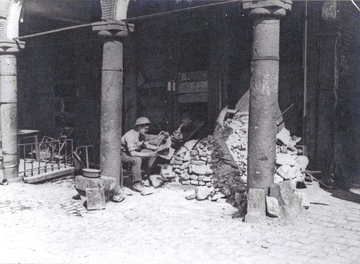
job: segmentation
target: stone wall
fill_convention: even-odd
[[[359,116],[360,109],[356,106],[360,103],[359,83],[356,83],[356,77],[358,74],[359,57],[358,53],[359,47],[359,30],[358,26],[360,21],[359,13],[355,6],[350,2],[338,2],[336,16],[331,16],[331,20],[326,17],[322,17],[318,22],[310,25],[312,28],[319,25],[319,31],[316,36],[318,53],[313,55],[318,57],[318,66],[314,72],[309,72],[309,76],[317,75],[313,82],[309,83],[309,88],[316,89],[316,95],[310,99],[316,100],[316,121],[312,124],[316,129],[315,154],[314,159],[316,162],[312,169],[320,170],[322,179],[329,184],[334,183],[340,187],[349,187],[352,181],[358,181],[359,178],[356,166],[359,162],[357,158],[359,150]]]
[[[356,83],[356,77],[359,73],[359,61],[360,56],[359,52],[360,18],[359,12],[351,2],[339,2],[338,5],[337,53],[338,85],[335,91],[336,95],[335,102],[335,126],[334,143],[335,147],[332,167],[334,180],[341,185],[347,185],[352,181],[360,181],[358,171],[356,167],[359,162],[358,158],[360,137],[359,131],[360,125],[360,109],[358,106],[360,102],[360,88],[359,83]]]

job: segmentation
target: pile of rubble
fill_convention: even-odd
[[[305,173],[304,172],[309,162],[308,158],[306,156],[302,155],[302,151],[301,147],[297,147],[297,143],[301,141],[301,137],[291,136],[290,131],[284,128],[277,134],[276,159],[276,166],[275,183],[280,182],[286,180],[291,180],[296,183],[300,183],[304,182],[305,178]]]
[[[305,177],[304,172],[309,162],[308,158],[302,155],[302,147],[297,145],[301,140],[301,138],[296,136],[291,136],[290,131],[285,128],[282,128],[277,135],[276,150],[276,172],[274,176],[274,182],[277,183],[286,180],[292,180],[295,182],[304,182]],[[226,143],[234,160],[242,173],[242,180],[246,182],[247,162],[247,152],[248,130],[248,113],[240,112],[231,119],[227,119],[224,123],[224,126],[230,127],[234,132],[228,136]]]
[[[244,200],[246,200],[247,182],[247,163],[248,123],[249,113],[244,111],[240,111],[234,114],[232,118],[228,118],[218,125],[213,134],[208,136],[200,141],[192,140],[186,143],[173,157],[170,163],[173,175],[181,184],[198,186],[198,188],[208,187],[209,199],[216,197],[226,197],[234,206],[239,207]],[[301,139],[295,136],[291,136],[289,131],[283,128],[277,135],[275,179],[275,183],[290,180],[294,182],[304,182],[304,171],[309,162],[306,156],[301,155],[302,151],[297,145]]]

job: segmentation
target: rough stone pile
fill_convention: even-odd
[[[226,197],[235,207],[239,207],[244,200],[246,200],[247,164],[248,123],[249,113],[244,111],[239,111],[231,118],[226,119],[221,126],[218,125],[213,134],[208,136],[200,141],[192,140],[186,143],[171,160],[172,171],[180,182],[185,185],[204,186],[212,188],[211,195],[212,197],[219,193]],[[295,136],[291,136],[289,131],[284,128],[277,135],[275,184],[288,179],[297,182],[303,182],[305,175],[301,172],[306,169],[309,161],[306,156],[302,156],[301,150],[295,146],[302,139]]]
[[[296,146],[299,141],[300,143],[301,137],[291,136],[290,131],[285,128],[283,128],[277,135],[276,160],[276,166],[275,183],[280,182],[286,180],[291,180],[295,182],[304,182],[306,174],[302,173],[306,168],[309,162],[308,158],[302,154],[302,149]]]
[[[168,176],[176,176],[182,184],[201,187],[205,186],[211,189],[208,199],[216,200],[224,196],[234,203],[234,206],[239,206],[240,200],[244,198],[246,191],[246,185],[247,129],[247,125],[248,113],[241,114],[237,114],[234,118],[226,120],[222,126],[217,128],[214,133],[199,141],[193,140],[186,143],[174,156],[170,162],[174,174]],[[238,162],[234,162],[233,154],[229,152],[230,147],[239,155]],[[197,188],[198,193],[207,193],[203,188]],[[196,195],[196,198],[203,200],[204,195]],[[237,140],[235,134],[241,137],[241,141]],[[234,141],[233,148],[231,141]]]
[[[283,127],[277,135],[276,150],[276,172],[274,176],[275,180],[273,181],[276,183],[286,180],[292,180],[296,182],[303,182],[305,176],[303,172],[306,168],[309,162],[308,158],[302,155],[302,149],[296,145],[301,141],[300,137],[290,135],[290,131]],[[234,132],[228,136],[226,143],[234,160],[241,171],[243,172],[241,176],[243,181],[246,182],[247,164],[248,118],[248,113],[244,112],[240,112],[231,119],[227,119],[224,123],[224,126],[231,127]]]
[[[232,119],[228,119],[224,122],[224,126],[229,128],[233,131],[226,140],[226,144],[231,154],[241,173],[240,177],[241,177],[242,181],[246,183],[247,179],[247,165],[248,133],[248,124],[249,112],[237,112]]]

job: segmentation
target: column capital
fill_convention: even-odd
[[[292,6],[292,0],[244,0],[242,1],[243,5],[243,9],[247,9],[250,11],[249,14],[253,19],[270,17],[273,18],[280,18],[285,16],[286,15],[286,11],[290,11]]]
[[[265,8],[281,8],[287,10],[285,11],[290,11],[292,6],[292,0],[242,0],[244,10],[245,9]]]
[[[134,32],[134,24],[127,23],[122,21],[103,21],[99,22],[92,23],[92,27],[93,31],[98,31],[98,35],[105,38],[110,37],[125,37],[127,36],[129,32]]]
[[[249,16],[254,19],[261,19],[265,18],[272,19],[279,19],[285,16],[286,14],[286,10],[282,8],[276,8],[270,7],[268,8],[259,8],[251,9],[249,13]]]
[[[25,42],[21,41],[16,41],[8,39],[0,39],[0,54],[13,53],[18,53],[19,51],[25,47]]]

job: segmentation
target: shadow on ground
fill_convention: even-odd
[[[322,187],[320,183],[320,187],[327,192],[331,193],[331,196],[344,200],[352,202],[359,203],[360,205],[360,188],[356,187],[348,188],[342,188],[336,187],[336,186],[331,188],[323,186]]]

